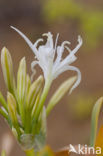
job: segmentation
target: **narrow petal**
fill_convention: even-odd
[[[44,40],[40,38],[41,39],[39,39],[34,43],[33,47],[37,47],[38,43]]]
[[[57,71],[54,75],[55,75],[54,80],[56,78],[62,73],[68,70],[75,71],[77,72],[77,80],[71,89],[69,93],[71,93],[79,84],[81,80],[81,73],[79,69],[77,67],[71,66],[67,65],[69,66],[65,66],[61,69]]]
[[[74,54],[78,51],[81,46],[83,42],[81,36],[78,36],[78,44],[75,48],[75,49],[72,50],[72,54]]]
[[[31,80],[32,82],[35,74],[36,74],[36,70],[34,68],[38,63],[38,61],[33,61],[31,64],[32,75],[31,76]]]
[[[47,41],[45,46],[48,48],[48,47],[53,49],[53,40],[52,36],[54,36],[50,33],[52,32],[48,32],[48,33],[43,34],[43,36],[47,36],[47,38],[48,36]]]
[[[63,52],[64,52],[65,44],[70,44],[70,42],[66,41],[65,41],[60,45],[62,46],[58,46],[57,49],[57,57],[54,64],[55,67],[59,65],[60,61],[61,61]]]
[[[32,50],[36,56],[37,53],[37,50],[32,43],[21,31],[16,28],[12,26],[10,27],[15,30],[26,42]]]
[[[70,65],[68,70],[76,71],[77,73],[77,77],[78,75],[77,80],[71,89],[69,93],[70,95],[74,89],[80,84],[81,80],[81,72],[80,71],[77,67],[71,66]]]

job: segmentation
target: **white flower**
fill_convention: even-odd
[[[33,44],[22,32],[15,28],[16,27],[11,26],[11,28],[18,32],[24,39],[32,50],[35,55],[36,59],[36,60],[31,63],[31,68],[33,72],[34,70],[34,66],[38,64],[41,68],[43,71],[46,82],[49,78],[51,82],[56,78],[62,73],[68,70],[76,71],[78,76],[77,80],[73,87],[72,87],[71,91],[75,88],[77,87],[81,80],[81,74],[80,70],[76,67],[70,65],[78,58],[75,55],[78,50],[81,46],[82,44],[82,40],[80,36],[78,36],[78,44],[72,51],[67,45],[71,44],[69,43],[71,42],[65,41],[59,46],[57,46],[57,43],[59,34],[57,34],[55,45],[54,46],[53,40],[53,36],[50,32],[43,34],[43,36],[47,36],[47,40],[46,44],[42,45],[41,45],[37,48],[39,42],[43,41],[43,39],[39,39]],[[67,56],[63,59],[63,57],[64,49],[65,49],[69,52]]]

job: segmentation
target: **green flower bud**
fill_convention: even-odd
[[[53,108],[61,99],[71,88],[72,86],[75,82],[77,78],[75,75],[74,77],[72,77],[67,80],[61,84],[61,85],[53,95],[50,100],[47,107],[47,111],[46,109],[47,115],[48,115]]]
[[[28,95],[29,90],[31,83],[31,81],[29,75],[27,73],[26,84],[26,95]]]
[[[6,110],[7,111],[8,111],[7,104],[1,92],[0,93],[0,102],[2,105]]]
[[[32,109],[35,103],[37,96],[41,89],[43,84],[43,76],[38,76],[40,77],[36,80],[34,82],[30,87],[27,98],[27,107],[28,109]]]
[[[3,74],[5,82],[6,85],[9,91],[9,92],[14,93],[15,91],[15,83],[13,71],[13,65],[11,56],[8,50],[9,49],[7,49],[4,47],[1,52],[1,62]]]
[[[35,104],[34,105],[32,109],[32,113],[31,114],[32,118],[34,118],[36,110],[37,110],[38,105],[40,101],[40,99],[42,92],[42,87],[38,94],[36,98]]]
[[[13,123],[16,122],[17,122],[17,114],[16,107],[16,103],[15,99],[12,94],[8,92],[7,96],[8,110],[10,116]]]
[[[17,76],[17,90],[18,98],[20,103],[23,103],[25,99],[26,87],[26,62],[25,57],[23,57],[20,62]]]
[[[17,108],[15,99],[12,94],[8,92],[7,96],[8,110],[12,123],[12,125],[16,130],[18,134],[18,137],[20,135],[20,131],[17,117]]]
[[[18,138],[18,134],[15,128],[13,127],[12,126],[12,130],[14,137],[15,135],[16,140]]]

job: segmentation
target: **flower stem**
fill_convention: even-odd
[[[34,149],[29,150],[25,151],[26,156],[35,156],[35,154]]]
[[[44,89],[42,95],[37,109],[35,113],[35,119],[37,120],[41,110],[42,110],[43,106],[44,103],[46,98],[51,85],[52,80],[51,82],[49,78],[45,83]]]

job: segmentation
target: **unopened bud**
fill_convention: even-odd
[[[11,56],[7,48],[4,47],[1,52],[1,62],[3,74],[6,86],[7,86],[8,90],[12,93],[14,93],[15,87],[15,83],[13,71],[13,65]]]
[[[72,77],[67,80],[61,84],[61,85],[53,95],[48,104],[46,112],[47,112],[47,116],[53,108],[61,99],[71,88],[72,86],[75,82],[77,78],[75,75],[74,77]]]

